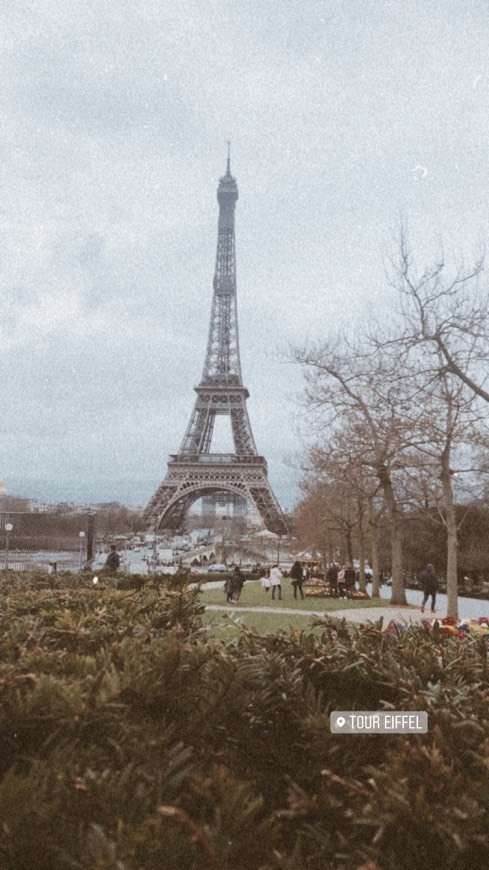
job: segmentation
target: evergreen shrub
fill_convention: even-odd
[[[180,578],[169,583],[153,578],[131,589],[56,578],[2,572],[0,580],[0,867],[15,870],[78,868],[109,870],[309,870],[418,870],[420,865],[449,868],[489,867],[489,744],[487,647],[477,638],[460,639],[419,625],[394,635],[382,630],[381,624],[358,628],[335,619],[316,620],[321,634],[297,631],[260,636],[245,627],[231,641],[212,641],[201,623],[204,606],[198,593]],[[329,732],[329,715],[334,710],[426,710],[430,721],[427,735],[342,735]]]

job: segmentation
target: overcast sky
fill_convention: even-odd
[[[364,325],[372,313],[392,303],[383,268],[403,214],[422,260],[442,237],[446,250],[469,255],[488,234],[489,18],[487,0],[197,0],[3,0],[0,12],[1,127],[0,474],[10,493],[83,501],[117,500],[144,505],[166,473],[167,455],[178,450],[192,410],[204,360],[212,294],[218,210],[215,188],[225,169],[227,139],[232,140],[232,169],[239,187],[236,221],[239,325],[243,379],[250,392],[248,407],[258,451],[268,459],[271,484],[286,508],[294,502],[294,473],[287,463],[300,453],[298,395],[302,376],[282,358],[289,345],[320,338],[347,319]]]

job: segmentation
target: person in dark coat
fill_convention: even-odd
[[[435,613],[436,594],[438,585],[436,574],[433,564],[428,564],[418,575],[418,579],[422,586],[424,594],[423,601],[421,607],[421,612],[424,612],[428,597],[431,597],[431,612]]]
[[[332,563],[329,567],[326,573],[326,579],[329,584],[331,596],[336,598],[338,595],[338,565]]]
[[[227,577],[224,582],[223,588],[226,596],[226,599],[228,602],[231,601],[232,591],[231,577]]]
[[[231,599],[236,602],[239,600],[244,583],[244,577],[239,567],[240,566],[235,566],[234,570],[230,579],[231,593]]]
[[[304,574],[301,562],[298,560],[296,560],[293,565],[290,571],[290,575],[293,588],[293,594],[295,599],[297,599],[297,592],[300,592],[301,599],[304,599],[303,584],[304,578]]]
[[[344,576],[345,580],[346,594],[348,598],[352,596],[352,594],[355,589],[356,577],[356,572],[352,565],[348,564],[345,569],[345,574]]]
[[[120,562],[120,557],[116,550],[116,546],[111,544],[110,550],[105,563],[105,568],[111,571],[115,571],[119,568]]]

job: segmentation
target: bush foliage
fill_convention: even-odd
[[[213,870],[316,870],[366,868],[370,870],[418,870],[420,863],[447,868],[489,867],[489,746],[487,649],[480,637],[461,641],[443,632],[417,626],[400,634],[388,634],[379,624],[356,629],[332,618],[321,622],[323,633],[285,632],[263,637],[245,628],[229,642],[211,640],[202,624],[203,605],[197,590],[188,590],[181,578],[117,584],[109,580],[94,587],[88,579],[4,573],[0,577],[0,739],[0,867],[45,870],[61,868]],[[375,709],[428,710],[429,732],[418,736],[330,734],[330,711]]]

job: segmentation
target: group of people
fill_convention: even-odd
[[[265,570],[260,577],[261,584],[267,594],[271,590],[271,596],[274,600],[277,594],[278,600],[282,600],[282,582],[284,576],[277,563],[271,567],[269,571]],[[302,565],[300,561],[296,559],[289,573],[293,590],[293,595],[296,600],[300,594],[301,599],[304,599],[303,585],[311,576],[308,568]]]
[[[326,579],[329,585],[331,596],[335,598],[349,598],[356,587],[357,572],[350,563],[342,566],[332,562],[326,573]],[[435,613],[437,582],[436,572],[432,564],[428,564],[418,575],[418,580],[422,586],[424,595],[420,610],[424,613],[427,602],[431,596],[431,612]],[[260,580],[263,589],[267,593],[271,592],[271,599],[282,600],[282,583],[284,576],[278,565],[274,564],[270,569],[263,571]],[[309,569],[296,559],[289,573],[295,599],[299,598],[304,599],[303,585],[311,577]],[[227,601],[239,601],[245,579],[239,567],[235,566],[231,575],[225,582],[224,587]]]
[[[332,562],[326,573],[326,579],[329,585],[331,596],[337,598],[349,598],[355,587],[357,575],[353,566],[349,564],[341,566]],[[428,598],[431,598],[431,612],[435,613],[436,596],[438,583],[435,570],[433,564],[429,564],[420,571],[417,578],[423,589],[423,599],[420,611],[424,613]],[[282,581],[284,576],[277,563],[263,572],[261,578],[261,584],[267,594],[270,590],[272,599],[282,600]],[[296,559],[289,573],[293,590],[293,597],[304,599],[303,585],[311,577],[309,569]],[[227,602],[237,602],[240,598],[245,579],[239,566],[235,566],[231,575],[225,582],[224,588]],[[111,545],[110,551],[106,560],[105,567],[106,571],[117,571],[120,565],[120,558],[115,545]]]
[[[333,562],[329,567],[326,573],[326,579],[328,582],[331,596],[335,598],[349,598],[355,588],[357,573],[351,563],[341,566]]]
[[[351,564],[340,566],[334,562],[328,569],[326,575],[332,597],[349,598],[355,588],[357,573]],[[293,597],[304,599],[303,585],[311,578],[311,571],[297,559],[289,572],[293,590]],[[277,594],[278,599],[282,600],[282,583],[283,575],[278,566],[274,565],[270,570],[263,573],[261,577],[261,583],[267,594],[270,590],[273,600]]]

